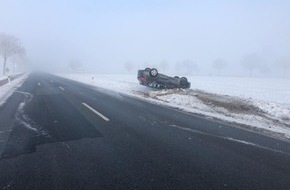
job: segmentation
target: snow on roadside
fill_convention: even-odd
[[[135,75],[107,75],[85,74],[58,74],[58,76],[104,88],[130,95],[140,97],[161,104],[181,109],[190,112],[200,114],[219,119],[244,125],[247,127],[254,127],[254,129],[263,130],[278,133],[285,137],[290,139],[290,99],[288,81],[281,79],[265,79],[265,81],[258,79],[223,77],[190,77],[189,80],[192,84],[192,89],[188,90],[156,90],[139,85]],[[280,83],[275,85],[278,81]]]
[[[290,79],[284,78],[257,78],[235,77],[214,77],[198,76],[193,77],[188,77],[189,81],[191,81],[192,85],[192,89],[197,89],[202,90],[213,93],[225,95],[235,96],[247,99],[248,98],[269,102],[284,104],[286,103],[290,105]]]
[[[3,80],[7,79],[9,77],[1,75],[0,77],[0,81]]]
[[[4,104],[8,98],[12,95],[15,90],[21,86],[28,76],[28,74],[25,74],[19,77],[20,78],[15,79],[9,83],[6,84],[2,86],[0,86],[0,106]]]
[[[213,109],[206,105],[200,100],[196,97],[193,96],[191,97],[187,95],[177,94],[169,94],[167,95],[157,96],[159,100],[161,100],[170,104],[173,106],[174,105],[181,106],[185,108],[188,107],[193,109],[197,109],[206,111],[210,111],[213,112]]]
[[[254,104],[255,105],[260,108],[260,109],[264,111],[274,118],[286,121],[288,121],[290,126],[290,106],[287,104],[279,104],[270,102],[262,101],[255,101]],[[289,98],[290,100],[290,95]]]

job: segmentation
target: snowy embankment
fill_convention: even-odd
[[[28,76],[28,74],[24,74],[20,76],[18,76],[20,77],[13,80],[9,83],[6,84],[2,86],[0,86],[0,106],[5,103],[8,98],[12,95],[15,90],[21,86]]]
[[[3,80],[7,79],[7,76],[0,75],[0,81]]]
[[[24,74],[25,73],[16,73],[8,76],[6,75],[0,75],[0,86],[2,86],[10,81],[15,79]]]
[[[282,136],[290,139],[290,80],[286,79],[273,79],[251,78],[217,77],[187,77],[192,84],[191,89],[185,90],[181,89],[169,90],[156,90],[139,85],[136,75],[107,75],[85,74],[57,74],[59,76],[96,86],[105,88],[126,94],[149,100],[154,102],[172,107],[178,108],[191,113],[200,114],[212,119],[217,119],[238,124],[249,129],[269,134]]]

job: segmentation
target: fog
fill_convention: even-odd
[[[0,0],[0,32],[6,33],[15,36],[20,39],[26,50],[26,59],[30,66],[50,71],[65,72],[73,69],[69,66],[72,61],[79,64],[77,70],[84,72],[105,73],[125,73],[130,72],[135,73],[135,69],[147,67],[156,67],[161,71],[170,73],[191,71],[187,75],[224,75],[282,77],[290,77],[290,63],[290,1],[263,0],[259,1],[244,0],[230,1],[158,0],[139,1],[135,0],[120,0],[102,1],[88,0],[84,1],[68,0],[51,0],[47,1],[29,0],[22,1],[18,0]]]

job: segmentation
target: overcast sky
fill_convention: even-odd
[[[212,62],[219,57],[226,60],[229,64],[227,69],[237,73],[241,70],[240,62],[247,54],[256,54],[263,58],[263,64],[273,65],[279,57],[290,56],[290,1],[268,0],[223,0],[215,1],[203,0],[199,1],[189,0],[81,0],[0,0],[0,31],[17,37],[21,40],[27,51],[27,55],[31,62],[50,66],[54,68],[64,68],[70,60],[79,60],[83,65],[84,69],[97,72],[120,71],[124,68],[124,63],[128,61],[140,66],[157,64],[166,59],[172,69],[177,62],[190,59],[198,64],[201,73],[208,74],[212,71]]]

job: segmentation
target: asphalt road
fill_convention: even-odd
[[[0,189],[96,189],[224,189],[290,189],[290,143],[268,137],[169,108],[117,93],[46,74],[33,74],[24,83],[8,100],[0,109]]]

